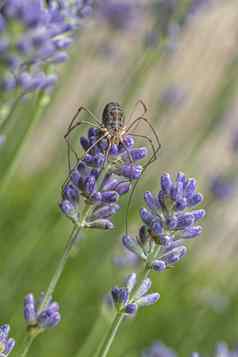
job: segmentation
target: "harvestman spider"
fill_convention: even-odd
[[[122,107],[117,103],[108,103],[103,110],[101,123],[90,110],[83,106],[80,107],[72,119],[64,138],[67,144],[68,152],[68,162],[69,174],[71,171],[71,152],[73,152],[78,162],[81,159],[73,148],[70,141],[70,135],[72,131],[81,125],[86,124],[99,129],[99,138],[85,152],[83,156],[85,155],[103,139],[108,139],[108,147],[105,156],[105,161],[106,163],[111,148],[113,144],[121,144],[127,152],[130,163],[134,163],[130,153],[123,141],[125,136],[128,135],[146,140],[149,144],[153,152],[151,156],[145,164],[142,173],[144,173],[147,167],[155,161],[161,146],[157,132],[147,118],[144,117],[147,111],[147,107],[141,99],[135,105],[141,104],[143,111],[142,115],[133,120],[131,124],[127,127],[125,125],[125,116]],[[138,128],[141,122],[145,123],[151,131],[154,137],[155,142],[148,136],[139,134],[131,133],[130,130]],[[83,111],[87,112],[92,120],[77,120],[82,110]],[[127,209],[129,209],[130,204],[133,192],[135,191],[136,183],[135,184],[129,198]],[[129,121],[132,117],[134,112],[132,112]]]
[[[99,129],[101,134],[94,144],[92,144],[84,154],[86,154],[103,139],[108,139],[108,145],[105,162],[106,161],[110,151],[112,144],[122,144],[128,154],[129,159],[133,164],[133,161],[129,152],[123,141],[124,136],[128,135],[141,138],[147,140],[152,149],[153,153],[149,161],[145,164],[144,169],[156,159],[161,146],[158,135],[156,131],[151,124],[148,119],[144,117],[147,111],[147,107],[141,99],[136,104],[141,104],[143,107],[143,114],[135,119],[127,128],[125,125],[125,116],[122,107],[117,103],[108,103],[104,108],[101,122],[97,119],[93,113],[89,111],[86,107],[82,106],[78,109],[71,122],[64,137],[68,147],[68,167],[71,172],[71,162],[70,153],[72,150],[78,162],[80,159],[77,153],[73,148],[70,141],[70,135],[72,131],[81,125],[86,124]],[[137,134],[129,132],[133,127],[137,127],[142,121],[146,123],[152,132],[156,141],[156,147],[151,138],[145,135]],[[77,120],[80,114],[83,110],[89,114],[94,121],[84,120]]]

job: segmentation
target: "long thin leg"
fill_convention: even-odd
[[[82,124],[88,124],[95,127],[99,127],[100,129],[100,123],[94,115],[93,113],[92,113],[86,108],[82,106],[81,105],[73,117],[68,128],[66,133],[64,136],[64,138],[67,144],[68,167],[69,173],[71,169],[71,154],[70,156],[71,151],[73,152],[77,160],[78,160],[78,156],[76,152],[73,148],[71,144],[69,136],[70,134],[74,129]],[[83,109],[85,111],[96,121],[97,125],[93,122],[85,120],[83,121],[77,121],[77,119],[80,114],[80,113]]]
[[[105,133],[105,134],[98,139],[97,138],[96,142],[91,145],[84,153],[79,159],[79,156],[77,162],[81,161],[86,154],[90,152],[90,150],[96,146],[100,141],[108,136],[108,132]],[[70,179],[70,174],[72,170],[71,168],[70,168],[68,176],[62,186],[62,191],[64,187],[69,181]]]
[[[134,125],[138,123],[138,122],[142,120],[143,121],[149,126],[152,132],[153,133],[157,143],[158,147],[158,152],[161,147],[161,143],[160,142],[159,137],[156,131],[147,118],[146,118],[142,116],[141,116],[137,118],[129,125],[129,126],[126,130],[125,134],[126,132],[127,134],[129,130],[133,128]]]
[[[143,101],[144,100],[138,100],[135,105],[134,109],[133,110],[130,114],[128,121],[129,124],[130,122],[132,117],[139,103],[140,104],[141,104],[143,108],[143,114],[140,115],[143,117],[144,117],[144,116],[148,110],[147,107]]]
[[[137,126],[142,121],[146,122],[146,123],[150,128],[156,140],[157,145],[156,149],[153,142],[149,137],[143,135],[135,134],[129,134],[133,136],[143,137],[147,140],[148,140],[152,148],[153,153],[151,157],[147,163],[145,164],[143,168],[141,177],[142,177],[145,171],[151,163],[153,163],[156,159],[161,146],[158,135],[154,128],[153,127],[147,119],[143,117],[138,117],[138,118],[134,120],[128,128],[127,127],[126,133],[136,125]],[[126,223],[125,221],[126,233],[128,230],[128,216],[131,203],[136,187],[139,182],[139,178],[135,183],[130,193],[127,206],[126,215]]]
[[[67,148],[68,166],[69,172],[71,169],[71,152],[73,152],[77,161],[79,158],[77,152],[76,152],[71,144],[70,137],[71,132],[75,129],[81,125],[85,125],[83,124],[90,125],[94,125],[95,127],[95,124],[88,121],[80,121],[76,122],[73,126],[73,121],[72,121],[65,135],[64,136],[65,142],[66,140]]]
[[[144,135],[135,134],[130,133],[131,136],[142,138],[148,141],[152,149],[153,153],[149,160],[146,164],[147,166],[147,163],[151,163],[156,160],[156,152],[158,151],[158,147],[156,150],[153,142],[149,137],[148,137]]]

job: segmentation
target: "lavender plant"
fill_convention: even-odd
[[[81,136],[80,142],[85,154],[79,159],[71,170],[65,184],[62,189],[62,197],[59,205],[63,214],[73,222],[74,227],[67,243],[63,254],[50,282],[46,293],[42,295],[40,301],[36,303],[32,294],[26,295],[24,306],[24,315],[27,322],[29,335],[23,347],[22,357],[26,356],[31,345],[35,337],[49,327],[53,327],[57,325],[60,319],[59,308],[58,304],[52,302],[52,296],[65,267],[71,251],[78,239],[79,233],[84,229],[97,229],[108,230],[113,229],[112,217],[120,208],[118,203],[121,196],[128,192],[131,187],[131,182],[140,178],[143,167],[136,163],[146,157],[148,150],[144,147],[135,147],[134,139],[130,135],[125,135],[122,143],[110,145],[108,139],[97,140],[100,135],[100,130],[96,128],[89,128],[87,137]]]
[[[143,223],[136,238],[127,234],[123,236],[122,241],[124,246],[144,261],[145,267],[141,278],[137,279],[134,272],[127,279],[125,287],[119,288],[117,287],[113,288],[111,293],[116,311],[115,317],[110,329],[96,355],[98,357],[105,357],[107,356],[120,325],[126,315],[134,315],[140,306],[147,306],[156,303],[159,299],[159,293],[146,294],[152,285],[149,275],[154,271],[159,273],[163,272],[168,268],[172,267],[186,255],[188,250],[186,244],[187,240],[192,239],[200,235],[202,230],[201,226],[197,224],[205,215],[205,209],[195,209],[203,200],[203,196],[197,192],[195,179],[186,177],[182,172],[178,172],[175,183],[169,174],[163,174],[161,177],[161,189],[157,195],[153,195],[151,192],[147,191],[144,196],[147,208],[141,208],[140,215]]]

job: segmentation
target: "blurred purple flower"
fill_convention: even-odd
[[[102,0],[99,4],[98,12],[100,17],[112,28],[116,30],[127,30],[133,26],[138,19],[139,12],[138,11],[138,7],[135,2],[132,2],[128,0],[123,1],[115,0]]]
[[[43,90],[53,86],[57,80],[57,75],[48,72],[49,65],[65,62],[68,58],[67,51],[68,47],[72,44],[74,35],[81,22],[83,17],[87,15],[92,6],[90,1],[74,1],[70,2],[65,0],[57,1],[49,1],[47,6],[43,0],[8,0],[3,4],[0,14],[0,30],[1,34],[0,43],[1,65],[3,75],[0,82],[0,87],[6,91],[10,91],[16,88],[21,88],[23,92],[31,92],[39,89]],[[14,31],[17,25],[18,32]]]
[[[144,351],[143,352],[141,356],[142,357],[176,357],[177,355],[175,351],[158,341],[156,341],[153,345]]]
[[[24,303],[24,316],[30,333],[35,335],[43,331],[48,328],[56,327],[61,319],[58,303],[55,302],[50,299],[46,306],[41,309],[41,304],[44,298],[44,293],[42,293],[40,299],[36,301],[33,294],[31,293],[25,296]]]
[[[210,188],[211,191],[215,197],[216,198],[220,200],[225,200],[231,198],[235,190],[235,188],[234,184],[231,179],[229,181],[229,179],[219,175],[217,176],[216,176],[211,179]]]
[[[15,341],[13,338],[9,338],[10,326],[7,324],[5,324],[0,326],[0,357],[5,357],[9,356],[15,345]]]

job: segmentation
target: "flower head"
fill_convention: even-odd
[[[138,16],[138,10],[137,6],[130,1],[126,0],[127,1],[109,0],[102,0],[99,6],[99,14],[104,21],[113,29],[118,30],[126,30],[132,26],[135,22],[135,21]]]
[[[34,91],[39,89],[43,90],[53,86],[57,80],[57,76],[54,71],[50,72],[54,65],[64,62],[68,59],[67,50],[73,41],[73,36],[81,21],[82,17],[88,13],[91,6],[89,1],[49,1],[47,6],[45,1],[41,0],[9,0],[3,3],[0,14],[0,28],[1,40],[0,38],[1,71],[3,75],[0,83],[0,87],[6,91],[10,91],[19,88],[25,93]]]
[[[31,293],[25,296],[24,303],[24,314],[25,320],[27,324],[29,332],[34,335],[34,334],[38,334],[48,328],[57,326],[61,319],[58,303],[50,300],[42,310],[41,305],[44,298],[44,293],[41,294],[40,299],[36,301],[33,294]]]
[[[233,180],[230,178],[224,177],[220,175],[217,175],[212,178],[210,185],[210,189],[215,198],[216,198],[219,200],[223,200],[223,201],[232,197],[234,193],[235,189],[235,186]]]
[[[194,208],[203,201],[203,196],[196,191],[196,181],[192,178],[188,179],[183,173],[179,172],[174,182],[169,174],[165,174],[161,176],[161,189],[156,196],[147,190],[144,196],[147,207],[140,210],[140,214],[143,224],[140,229],[137,238],[134,238],[129,235],[125,235],[122,240],[125,247],[129,250],[133,252],[149,264],[153,270],[161,272],[165,270],[168,266],[173,265],[181,259],[187,253],[187,249],[185,245],[186,240],[194,238],[201,234],[202,227],[196,223],[205,216],[205,210]]]
[[[0,357],[5,357],[9,356],[15,345],[15,341],[13,338],[9,338],[10,326],[6,324],[0,326]]]
[[[158,341],[156,341],[152,346],[144,351],[143,352],[141,357],[175,357],[178,355],[173,350],[162,343]]]
[[[116,310],[124,314],[131,315],[135,315],[139,307],[148,306],[154,304],[159,300],[160,296],[158,293],[147,294],[151,287],[151,280],[148,278],[144,279],[140,285],[137,289],[135,289],[137,276],[134,272],[127,277],[124,287],[114,287],[111,292],[112,297],[114,305]]]
[[[80,222],[80,208],[82,208],[82,200],[89,208],[86,219],[81,222],[81,226],[88,228],[112,229],[113,225],[110,219],[120,208],[118,202],[120,197],[129,191],[131,186],[131,181],[140,178],[142,171],[142,166],[136,163],[147,155],[147,148],[135,148],[133,138],[129,136],[124,137],[123,143],[113,144],[109,148],[109,143],[107,139],[99,140],[98,144],[94,145],[100,136],[100,130],[91,127],[88,132],[88,137],[81,137],[81,145],[86,153],[81,161],[76,163],[69,176],[68,182],[63,189],[60,207],[63,213],[77,223]]]

